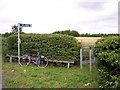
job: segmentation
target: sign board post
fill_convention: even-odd
[[[18,64],[20,64],[21,66],[20,59],[20,27],[18,22]]]
[[[20,41],[21,43],[20,36],[20,28],[27,27],[32,27],[32,25],[30,24],[26,24],[18,23],[18,64],[20,64],[21,66],[20,59]]]

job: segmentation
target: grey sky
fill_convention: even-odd
[[[11,31],[11,26],[18,23],[28,23],[32,24],[32,28],[23,28],[23,31],[27,33],[51,33],[55,31],[66,30],[70,29],[71,30],[76,30],[80,33],[118,33],[118,0],[0,0],[0,33],[9,32]]]
[[[103,7],[105,2],[79,2],[78,5],[79,7],[87,10],[100,10],[105,9]]]

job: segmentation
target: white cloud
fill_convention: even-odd
[[[77,0],[1,0],[0,3],[0,32],[10,32],[11,30],[11,25],[17,24],[18,22],[25,23],[31,23],[33,27],[31,28],[24,28],[23,30],[24,32],[43,33],[51,33],[57,30],[62,30],[71,29],[79,31],[81,33],[117,33],[117,22],[118,16],[117,18],[118,1],[111,0],[99,1],[93,0],[89,1]],[[112,27],[110,27],[111,25],[112,23]],[[109,19],[110,21],[110,22],[108,21]],[[114,26],[113,24],[114,21]],[[112,22],[111,20],[112,18]]]

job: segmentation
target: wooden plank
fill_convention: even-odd
[[[18,56],[9,55],[7,53],[6,57],[11,57],[12,56],[12,58],[18,58]],[[22,58],[23,58],[23,56],[19,57]]]
[[[55,62],[66,63],[74,63],[74,61],[65,61],[53,60],[47,60],[51,62]]]
[[[69,62],[68,65],[68,69],[70,65],[70,64]]]
[[[10,62],[12,62],[12,56],[10,56]]]

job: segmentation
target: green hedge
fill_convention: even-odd
[[[98,63],[99,72],[100,76],[100,80],[99,81],[100,87],[109,88],[120,88],[120,40],[119,42],[120,38],[117,36],[113,36],[109,37],[103,38],[97,41],[95,45],[95,48],[94,53],[97,59]]]
[[[39,52],[43,55],[45,55],[48,59],[55,60],[62,60],[75,61],[79,60],[79,49],[81,45],[81,44],[77,42],[77,41],[73,36],[58,34],[22,34],[20,35],[21,39],[21,55],[26,54],[30,49],[33,54],[37,53],[35,52]],[[8,36],[8,41],[9,47],[8,45],[9,54],[17,55],[17,35],[13,35],[9,37]]]
[[[7,38],[6,37],[2,37],[2,54],[4,55],[8,53],[8,45]]]

